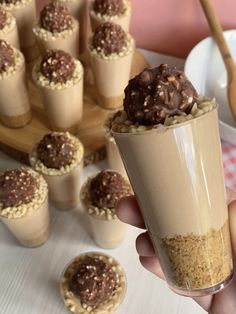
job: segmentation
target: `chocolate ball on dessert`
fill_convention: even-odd
[[[161,64],[160,66],[152,69],[146,69],[137,76],[129,81],[129,83],[125,90],[124,109],[130,121],[143,125],[154,125],[160,123],[164,123],[166,117],[170,116],[177,115],[181,112],[189,113],[198,97],[198,94],[193,86],[182,71],[179,70],[175,67],[171,67],[166,64]]]
[[[42,139],[37,146],[37,154],[39,159],[46,167],[50,168],[59,169],[64,166],[69,165],[70,165],[73,159],[74,154],[75,150],[71,141],[66,135],[58,133],[49,133],[51,134],[46,134]]]
[[[48,31],[52,33],[58,33],[63,32],[63,31],[72,29],[73,21],[73,19],[70,13],[68,8],[60,2],[58,1],[53,1],[45,6],[41,12],[40,15],[40,23],[41,27]]]
[[[14,51],[12,47],[5,41],[0,39],[0,73],[6,72],[9,68],[15,64]]]
[[[100,208],[115,208],[116,205],[119,199],[127,195],[127,183],[123,177],[117,172],[109,170],[103,170],[92,179],[89,190],[91,202],[96,206]]]
[[[0,9],[0,30],[1,30],[6,26],[7,20],[7,15],[6,11],[1,8]]]
[[[91,43],[92,49],[94,49],[98,52],[102,52],[106,56],[111,54],[114,53],[118,54],[119,53],[127,46],[127,36],[125,32],[120,25],[115,24],[110,22],[107,22],[100,25],[96,28],[92,38],[92,42]]]
[[[110,299],[116,287],[116,273],[112,270],[111,266],[106,263],[98,258],[92,257],[87,256],[78,266],[76,271],[71,280],[69,284],[69,288],[74,294],[80,298],[81,302],[91,306],[98,306]]]
[[[119,16],[123,14],[125,10],[125,6],[123,0],[95,0],[93,3],[93,10],[97,13],[102,14],[100,15],[115,16]]]
[[[68,54],[67,52],[60,50],[51,50],[46,53],[41,62],[40,69],[41,73],[51,82],[56,83],[64,83],[68,80],[72,78],[75,68],[75,63],[73,57]]]
[[[21,168],[19,169],[14,169],[6,171],[0,175],[0,201],[3,206],[3,208],[20,206],[19,205],[28,203],[34,198],[35,192],[37,188],[37,183],[35,179],[26,169]]]

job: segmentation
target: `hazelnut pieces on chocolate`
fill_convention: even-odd
[[[112,267],[103,261],[98,258],[94,257],[87,256],[78,266],[76,272],[73,276],[69,285],[70,290],[77,296],[80,298],[81,302],[91,306],[98,306],[109,300],[111,298],[112,294],[116,287],[116,273],[112,269]]]
[[[72,29],[73,23],[73,19],[70,13],[68,8],[60,2],[58,1],[53,1],[45,6],[41,12],[40,15],[40,23],[41,27],[48,31],[52,33],[58,33],[63,32],[63,31]]]
[[[124,109],[130,121],[143,125],[154,125],[160,123],[164,123],[166,117],[176,115],[181,112],[189,113],[198,97],[198,94],[192,84],[186,77],[184,73],[175,67],[171,67],[166,64],[161,64],[160,66],[152,69],[146,69],[137,76],[130,80],[128,85],[125,90]]]
[[[2,208],[12,207],[16,207],[20,205],[29,203],[34,197],[37,187],[37,183],[34,177],[25,169],[22,168],[18,169],[14,169],[6,171],[0,175],[0,201],[2,204]]]
[[[119,16],[123,14],[125,10],[125,6],[123,0],[94,0],[93,5],[93,10],[97,13],[102,14],[100,15],[115,16]]]
[[[4,40],[0,40],[0,73],[7,72],[8,69],[15,64],[14,51],[12,47],[5,41]]]
[[[100,208],[115,208],[116,205],[119,199],[123,197],[131,194],[129,189],[128,184],[122,176],[117,172],[109,170],[103,170],[96,175],[91,181],[89,190],[91,202],[96,206]]]
[[[65,134],[59,133],[51,133],[46,135],[45,135],[39,143],[37,147],[37,154],[39,159],[46,167],[50,168],[59,169],[64,166],[69,165],[72,161],[74,154],[74,148],[70,140]]]
[[[116,23],[107,22],[100,25],[96,28],[94,33],[92,37],[91,46],[91,48],[96,50],[98,53],[102,53],[106,56],[107,56],[113,53],[119,54],[127,45],[127,36],[125,32],[120,25],[114,24]]]
[[[1,8],[0,9],[0,30],[1,30],[6,26],[7,20],[7,15],[6,11]]]
[[[40,70],[43,75],[51,82],[56,83],[64,83],[68,80],[72,78],[75,68],[75,63],[73,57],[68,54],[67,52],[60,50],[51,50],[46,53],[41,62],[40,66]]]

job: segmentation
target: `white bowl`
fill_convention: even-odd
[[[226,70],[219,51],[212,37],[208,37],[197,44],[191,51],[187,57],[184,69],[186,75],[195,87],[199,94],[207,96],[214,97],[219,105],[219,122],[221,138],[224,140],[236,145],[236,123],[234,120],[229,107],[227,99],[227,94],[226,90],[227,78]],[[236,30],[224,31],[224,35],[228,44],[230,50],[236,63]]]

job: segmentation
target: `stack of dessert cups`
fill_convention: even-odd
[[[21,168],[8,170],[0,174],[0,187],[1,191],[0,196],[0,219],[18,240],[23,246],[30,247],[36,247],[45,243],[49,237],[50,231],[50,219],[48,207],[48,189],[47,184],[41,175],[29,168]]]
[[[78,58],[79,52],[79,24],[77,20],[71,15],[68,8],[63,4],[59,1],[56,0],[52,2],[44,6],[44,7],[40,13],[39,19],[36,25],[34,26],[33,31],[36,37],[37,43],[40,49],[42,55],[44,55],[47,50],[56,49],[65,51],[75,58]]]
[[[84,150],[83,146],[77,137],[73,136],[67,132],[52,132],[45,135],[34,146],[29,157],[31,166],[44,177],[49,187],[49,200],[57,209],[64,210],[68,210],[77,206],[80,201],[80,192],[83,163]]]
[[[8,127],[15,128],[23,127],[30,122],[32,116],[26,85],[26,77],[25,60],[23,54],[17,49],[10,45],[4,40],[0,40],[0,121]]]
[[[35,0],[0,0],[0,6],[7,11],[9,11],[16,19],[18,29],[19,33],[20,46],[23,53],[27,61],[33,61],[38,55],[38,50],[33,32],[32,30],[36,20],[36,5]]]
[[[16,20],[10,12],[8,12],[1,7],[0,8],[0,39],[3,39],[15,48],[19,50],[20,48],[18,30]]]
[[[41,92],[42,98],[50,125],[51,130],[56,131],[68,131],[72,133],[77,133],[78,125],[82,118],[83,108],[83,68],[81,62],[75,59],[69,54],[62,50],[50,50],[34,65],[32,77],[35,83]]]
[[[84,207],[85,212],[88,217],[91,229],[90,232],[94,240],[100,247],[109,249],[118,247],[124,239],[127,229],[127,225],[122,222],[117,218],[115,210],[116,205],[120,198],[127,196],[132,194],[132,190],[127,179],[122,177],[122,175],[115,171],[111,170],[103,170],[96,175],[88,178],[81,188],[81,201]]]
[[[129,0],[92,0],[90,4],[89,11],[90,20],[93,33],[97,27],[101,24],[107,22],[112,22],[121,26],[124,30],[124,31],[129,32],[130,27],[131,15],[131,4]]]
[[[134,39],[118,25],[110,22],[107,22],[97,27],[89,42],[89,52],[91,67],[94,79],[94,84],[96,91],[97,101],[98,105],[105,109],[110,109],[110,110],[118,108],[122,106],[124,95],[124,89],[130,78],[131,67],[135,45]]]
[[[161,266],[168,284],[173,291],[186,296],[201,296],[218,292],[231,282],[233,273],[233,267],[225,189],[224,181],[220,140],[218,125],[217,104],[211,99],[200,97],[183,72],[166,64],[153,69],[147,69],[131,80],[125,90],[124,108],[112,123],[112,131],[125,164],[128,175],[139,204],[147,228],[155,250],[160,259]]]

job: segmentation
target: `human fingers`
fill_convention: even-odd
[[[146,232],[139,235],[136,240],[136,249],[139,255],[142,256],[155,256],[155,252],[150,238],[148,232]]]
[[[165,277],[161,267],[159,259],[155,256],[139,256],[140,262],[144,268],[158,276],[159,278],[164,279],[165,279]]]
[[[229,204],[233,201],[236,200],[236,192],[235,192],[231,189],[226,187],[227,197],[227,204]]]
[[[116,212],[119,219],[124,222],[128,224],[132,225],[136,227],[145,229],[145,224],[136,199],[135,196],[129,196],[121,199],[119,201],[116,207]]]

